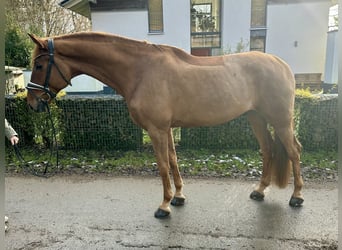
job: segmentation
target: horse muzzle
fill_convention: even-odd
[[[44,87],[34,83],[30,82],[28,84],[26,88],[33,98],[31,101],[28,101],[29,105],[31,109],[37,112],[44,112],[48,111],[48,104],[52,99],[56,97],[56,94],[51,91],[48,87]],[[39,95],[38,95],[33,91],[40,91],[43,92]]]
[[[43,112],[47,112],[48,110],[48,104],[47,102],[43,100],[39,100],[37,104],[37,106],[35,111],[39,113]]]
[[[34,105],[33,105],[29,103],[28,104],[29,108],[35,112],[40,113],[49,111],[48,110],[48,103],[46,101],[42,100],[37,100],[36,104]]]

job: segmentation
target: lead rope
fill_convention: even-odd
[[[40,177],[50,177],[47,174],[48,167],[51,160],[53,156],[54,149],[54,145],[56,145],[56,169],[58,168],[59,164],[59,151],[57,139],[56,130],[53,121],[49,105],[47,104],[46,103],[48,114],[49,120],[51,124],[52,132],[52,140],[50,144],[50,161],[48,161],[45,165],[45,167],[43,173],[39,172],[38,172],[33,168],[34,169],[29,169],[29,172],[34,175]],[[13,145],[15,153],[20,162],[23,163],[23,164],[26,169],[30,167],[29,163],[25,161],[21,153],[17,144]]]
[[[59,164],[59,151],[57,139],[56,130],[54,125],[52,116],[49,105],[46,103],[48,114],[49,119],[51,124],[52,132],[52,141],[50,147],[50,159],[51,159],[53,155],[53,151],[54,145],[55,143],[56,151],[56,169],[58,168]],[[45,167],[44,174],[45,175],[47,171],[48,163]]]

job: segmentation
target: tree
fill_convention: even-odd
[[[61,0],[7,0],[6,5],[6,13],[7,23],[10,25],[16,23],[23,31],[36,33],[37,35],[50,36],[87,30],[90,30],[90,20],[82,16],[60,6],[58,4]]]
[[[58,5],[61,0],[6,0],[6,27],[5,31],[6,47],[6,54],[5,56],[7,65],[27,67],[29,65],[30,57],[30,52],[33,46],[26,33],[32,33],[41,36],[46,37],[63,34],[90,30],[91,24],[89,19],[64,8]]]
[[[33,44],[32,43],[28,43],[28,41],[25,36],[21,31],[20,29],[14,26],[7,28],[5,34],[5,65],[7,65],[19,67],[28,67],[30,63],[30,50],[33,46]]]

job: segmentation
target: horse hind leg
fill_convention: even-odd
[[[247,113],[247,118],[251,125],[253,131],[258,141],[262,154],[263,165],[262,176],[258,185],[255,189],[250,195],[250,198],[254,200],[261,201],[263,200],[265,195],[264,191],[268,185],[269,187],[271,180],[271,171],[272,149],[273,139],[267,127],[267,124],[264,118],[255,111],[251,111]]]
[[[303,197],[301,193],[301,190],[303,186],[303,180],[301,175],[300,162],[300,155],[302,148],[302,146],[295,136],[294,134],[293,137],[293,142],[294,148],[295,154],[294,152],[294,157],[292,157],[293,166],[294,184],[294,191],[289,203],[290,206],[294,207],[301,206],[304,201]]]
[[[175,187],[175,193],[173,198],[171,201],[171,205],[176,206],[180,206],[184,205],[185,200],[185,196],[183,194],[183,181],[180,174],[177,162],[177,157],[175,148],[173,135],[172,130],[172,129],[169,130],[168,139],[168,148],[169,162],[173,176],[174,183]]]

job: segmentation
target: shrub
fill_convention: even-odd
[[[132,123],[128,111],[127,106],[123,99],[111,98],[79,98],[65,98],[57,102],[58,107],[62,110],[61,122],[63,129],[62,138],[63,144],[66,149],[113,149],[130,150],[139,148],[142,144],[142,130]]]
[[[131,121],[125,101],[114,96],[104,98],[95,95],[94,97],[73,97],[58,98],[50,106],[53,121],[57,130],[57,139],[59,144],[67,149],[124,150],[137,150],[143,145],[143,131]],[[305,150],[317,151],[328,150],[337,150],[338,131],[337,126],[337,98],[331,99],[321,99],[306,90],[299,90],[296,95],[295,116],[295,127],[298,138]],[[259,147],[248,122],[244,115],[230,122],[219,126],[182,129],[179,144],[182,149],[255,149]],[[36,113],[28,109],[26,102],[26,92],[13,97],[6,97],[6,105],[5,109],[6,117],[19,134],[21,145],[30,146],[51,146],[52,131],[47,113]],[[180,130],[176,128],[175,132]]]
[[[57,140],[59,145],[67,149],[119,149],[126,150],[139,148],[142,144],[142,130],[133,124],[129,116],[126,104],[122,99],[108,98],[59,98],[66,94],[62,92],[55,101],[50,104],[51,115],[57,134]],[[47,113],[35,113],[28,108],[26,101],[26,92],[13,97],[6,97],[6,117],[19,134],[21,146],[42,146],[49,147],[51,143],[52,133],[52,127]]]
[[[222,125],[210,127],[188,128],[181,130],[181,137],[180,146],[191,149],[199,149],[203,148],[218,149],[238,149],[257,148],[258,146],[257,140],[255,138],[251,128],[245,116],[242,116],[233,120],[228,123]]]

